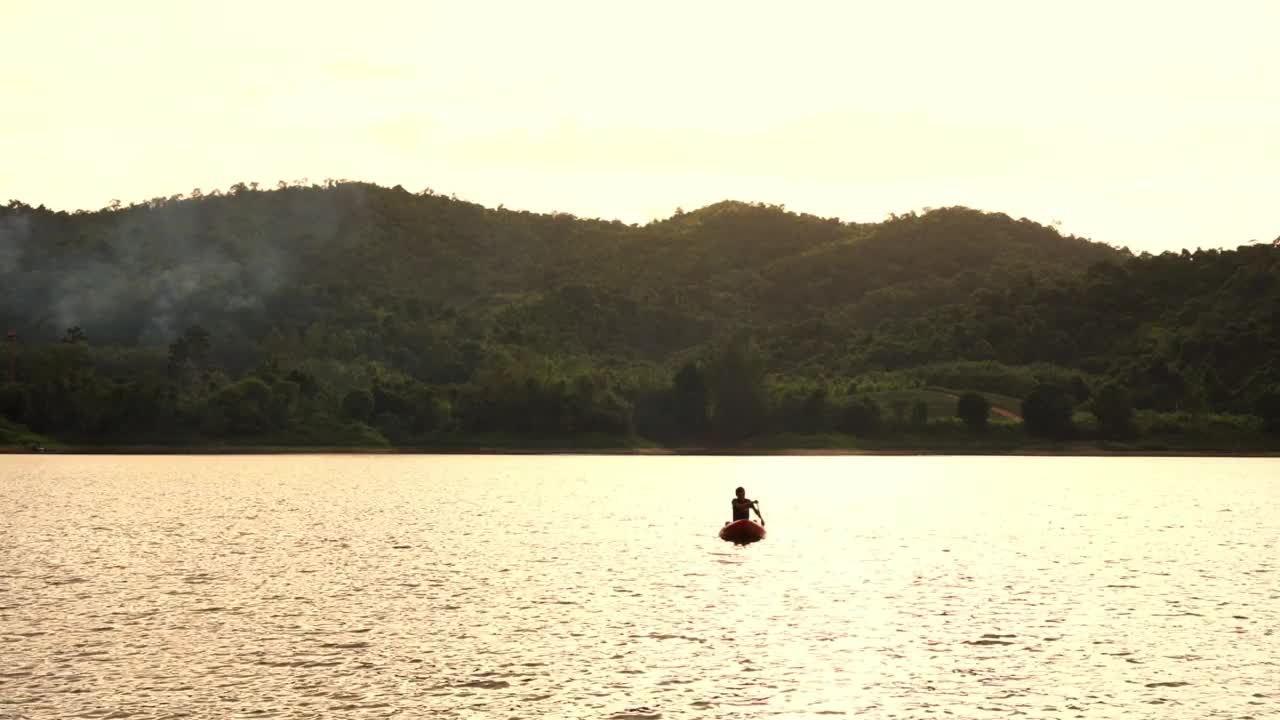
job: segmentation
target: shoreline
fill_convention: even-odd
[[[1122,449],[1080,445],[1046,448],[980,449],[911,447],[905,448],[801,448],[633,447],[598,448],[582,447],[495,447],[491,446],[403,447],[398,448],[333,446],[255,445],[199,446],[142,444],[138,445],[62,445],[38,451],[18,446],[0,446],[0,455],[501,455],[662,456],[705,456],[714,457],[765,456],[800,457],[891,456],[1080,457],[1211,457],[1280,458],[1280,449],[1239,451],[1220,449]]]

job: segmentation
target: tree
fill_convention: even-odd
[[[804,400],[801,410],[802,415],[799,421],[799,429],[805,432],[821,432],[829,425],[828,389],[824,386],[812,390]]]
[[[987,427],[991,407],[989,401],[983,396],[975,392],[970,391],[961,395],[957,402],[956,414],[971,430],[980,431]]]
[[[14,421],[22,422],[24,415],[27,401],[25,389],[20,383],[6,383],[0,386],[0,417],[6,417]]]
[[[285,379],[298,385],[301,396],[311,398],[315,397],[319,392],[320,387],[317,380],[314,376],[299,370],[294,369],[288,374]]]
[[[876,401],[868,397],[854,397],[846,401],[841,409],[840,420],[840,430],[852,434],[863,435],[872,434],[879,430],[881,425],[881,409]]]
[[[921,401],[917,401],[912,405],[911,412],[911,418],[910,422],[912,427],[919,429],[927,427],[928,423],[929,410],[927,402]]]
[[[1073,430],[1072,419],[1074,404],[1070,395],[1057,386],[1042,384],[1035,386],[1022,403],[1022,413],[1026,430],[1031,434],[1050,438],[1061,439],[1069,437]]]
[[[678,432],[684,437],[695,437],[704,432],[708,424],[708,390],[707,381],[704,371],[696,362],[691,361],[683,365],[673,378],[672,390],[674,423]]]
[[[208,404],[209,413],[206,417],[206,430],[216,434],[228,433],[234,435],[249,436],[267,432],[273,428],[273,394],[271,388],[258,377],[250,377],[224,387],[212,396]]]
[[[342,402],[343,417],[361,422],[367,422],[374,409],[374,400],[372,394],[364,390],[356,389],[347,393]]]
[[[272,386],[271,411],[271,422],[275,427],[284,428],[288,426],[293,415],[298,407],[301,390],[299,384],[288,380],[279,380]]]
[[[907,424],[907,413],[910,406],[908,401],[904,398],[896,398],[891,401],[891,406],[893,414],[893,421],[899,426],[903,426]]]
[[[74,326],[67,329],[62,339],[63,343],[73,344],[80,343],[86,343],[87,339],[86,335],[80,326]]]
[[[416,388],[413,394],[413,430],[418,433],[429,432],[439,429],[447,424],[450,411],[447,401],[443,398],[433,389],[422,384]]]
[[[1071,379],[1070,391],[1076,403],[1085,403],[1090,397],[1091,393],[1089,387],[1081,376],[1077,375]]]
[[[168,368],[170,377],[183,382],[191,380],[194,375],[209,368],[210,364],[211,344],[209,332],[199,325],[189,327],[176,341],[169,346],[169,355]]]
[[[1130,437],[1134,434],[1134,410],[1132,396],[1126,389],[1116,383],[1110,383],[1101,388],[1093,399],[1093,412],[1097,419],[1099,435],[1111,439],[1122,439]]]
[[[1272,433],[1280,434],[1280,388],[1273,388],[1260,396],[1256,403],[1256,413],[1263,418],[1265,431]]]
[[[736,441],[751,436],[762,429],[766,421],[768,404],[766,395],[764,358],[758,345],[749,337],[739,337],[722,346],[713,358],[709,371],[713,408],[711,420],[713,429],[723,441]]]

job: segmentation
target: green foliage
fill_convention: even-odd
[[[47,447],[53,443],[47,438],[32,432],[24,426],[10,421],[0,416],[0,446],[9,445],[14,445],[26,448],[39,447]]]
[[[855,435],[868,435],[873,434],[880,430],[882,423],[881,409],[876,401],[866,396],[854,396],[845,400],[840,407],[839,426],[839,431]]]
[[[280,416],[271,387],[257,377],[250,377],[223,387],[209,399],[204,419],[204,430],[208,433],[217,436],[223,435],[235,437],[260,435],[278,429]]]
[[[634,432],[634,406],[607,377],[588,371],[562,367],[546,360],[530,357],[498,362],[479,371],[470,386],[455,389],[453,404],[460,412],[459,429],[473,434],[520,433],[545,437],[562,437],[585,433],[610,433],[624,435]]]
[[[1173,442],[1179,445],[1195,447],[1198,443],[1208,447],[1229,446],[1234,443],[1247,442],[1254,436],[1265,438],[1274,448],[1274,437],[1264,433],[1264,421],[1257,416],[1226,413],[1193,413],[1184,411],[1166,412],[1140,410],[1135,412],[1136,438],[1143,439]]]
[[[1265,430],[1270,433],[1280,434],[1280,389],[1272,389],[1261,395],[1256,402],[1256,412],[1262,418]]]
[[[1069,391],[1076,403],[1078,404],[1087,402],[1091,396],[1091,391],[1087,384],[1081,376],[1076,375],[1071,378],[1069,386]]]
[[[61,341],[64,343],[74,344],[75,343],[87,343],[87,337],[82,328],[78,326],[73,326],[75,327],[68,328]]]
[[[1097,420],[1099,434],[1103,437],[1111,439],[1124,439],[1132,437],[1135,431],[1134,420],[1134,408],[1131,394],[1123,387],[1113,383],[1101,388],[1093,399],[1092,406],[1093,413]]]
[[[0,416],[15,422],[21,422],[25,416],[27,400],[24,385],[16,383],[5,383],[0,386]]]
[[[923,401],[917,401],[912,404],[910,424],[912,428],[919,429],[923,428],[928,425],[929,415],[929,407],[927,403]]]
[[[184,383],[191,383],[198,373],[208,370],[211,356],[211,335],[202,327],[192,326],[185,331],[182,336],[169,346],[169,377]]]
[[[1090,410],[1084,409],[1076,409],[1072,414],[1071,420],[1072,434],[1079,437],[1091,437],[1100,436],[1098,419]]]
[[[812,433],[824,432],[834,427],[836,409],[831,400],[831,390],[826,384],[812,381],[775,381],[771,383],[773,392],[769,401],[771,420],[768,427],[775,432],[789,432]]]
[[[673,378],[674,418],[676,425],[683,434],[695,436],[705,431],[709,424],[710,393],[705,371],[695,362],[686,362]]]
[[[899,426],[906,426],[909,421],[908,414],[916,403],[924,403],[927,413],[936,417],[945,417],[954,413],[955,401],[951,394],[939,389],[916,388],[865,392],[860,389],[866,386],[859,382],[851,383],[854,394],[862,395],[876,402],[878,406],[889,411],[887,419]]]
[[[748,337],[738,337],[722,345],[712,356],[709,362],[710,387],[712,404],[711,419],[712,430],[719,440],[733,442],[748,437],[762,430],[767,422],[768,403],[765,381],[765,360],[754,340]]]
[[[987,427],[991,406],[990,402],[983,396],[970,390],[959,397],[956,407],[956,415],[972,430],[983,430]]]
[[[1032,389],[1022,404],[1022,413],[1027,431],[1034,435],[1055,439],[1064,439],[1070,437],[1073,431],[1072,421],[1074,410],[1073,398],[1065,391],[1056,385],[1039,385]]]
[[[374,397],[370,392],[358,389],[349,391],[344,397],[342,403],[342,413],[344,418],[358,422],[364,422],[369,419],[375,407]]]
[[[301,386],[296,382],[288,380],[281,380],[274,383],[271,388],[270,413],[270,423],[272,427],[279,428],[287,427],[298,410],[301,396]]]
[[[355,447],[385,447],[390,445],[387,439],[377,430],[363,423],[355,422],[341,426],[341,433],[324,435],[325,441]]]
[[[1025,397],[1039,384],[1069,385],[1078,374],[1069,369],[1043,363],[1023,366],[1012,366],[992,361],[959,361],[961,362],[937,363],[915,368],[912,372],[927,384],[951,388],[963,388],[979,392],[999,394],[1016,398]]]

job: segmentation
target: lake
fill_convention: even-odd
[[[1280,716],[1280,463],[1275,459],[1113,458],[419,456],[13,456],[0,457],[0,719],[51,718],[655,718],[828,717],[1263,718]],[[760,502],[770,536],[744,549],[717,540],[737,484]]]

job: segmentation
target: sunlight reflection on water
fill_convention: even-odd
[[[384,456],[148,457],[0,456],[0,718],[405,717],[725,718],[759,714],[787,717],[1025,714],[1067,718],[1267,717],[1280,711],[1277,546],[1280,531],[1280,463],[1273,460],[1032,458],[708,458]],[[742,549],[716,539],[735,485],[762,502],[769,539]]]

